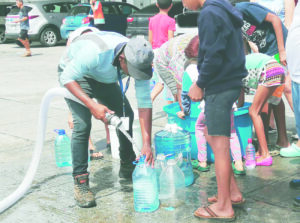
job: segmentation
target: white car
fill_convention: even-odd
[[[29,38],[32,41],[40,41],[41,44],[48,47],[55,46],[61,38],[60,33],[60,27],[62,23],[62,19],[68,14],[68,11],[77,3],[73,0],[58,0],[54,1],[34,1],[24,4],[24,7],[27,7],[29,10],[29,22],[30,28],[28,32]],[[14,5],[11,10],[6,17],[6,28],[5,35],[7,39],[17,39],[19,35],[20,31],[20,23],[13,23],[13,21],[19,19],[19,13],[20,9]]]
[[[193,33],[197,34],[198,32],[197,19],[199,15],[199,11],[189,11],[185,9],[184,8],[183,13],[182,13],[175,16],[176,24],[176,31],[174,32],[174,36],[175,36],[187,33]]]

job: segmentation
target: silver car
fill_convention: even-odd
[[[24,3],[24,7],[28,7],[29,15],[29,22],[30,28],[28,32],[29,37],[31,41],[39,41],[43,45],[48,47],[55,46],[61,38],[59,30],[63,19],[68,13],[68,11],[77,3],[73,0],[56,0],[52,1],[35,1]],[[19,35],[20,31],[20,23],[13,23],[14,20],[19,19],[19,8],[14,5],[11,10],[6,17],[6,28],[5,35],[7,39],[17,39]]]

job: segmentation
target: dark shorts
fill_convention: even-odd
[[[237,88],[236,89],[228,90],[220,93],[209,95],[204,97],[205,103],[205,111],[206,123],[208,135],[213,136],[223,136],[230,137],[231,131],[231,114],[233,105],[240,95],[241,89]]]
[[[23,30],[20,31],[19,38],[23,40],[29,39],[28,34],[28,30],[21,29]]]

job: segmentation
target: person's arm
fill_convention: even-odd
[[[146,162],[147,162],[153,166],[154,164],[154,158],[152,153],[151,144],[152,112],[152,103],[150,93],[151,92],[150,87],[150,81],[148,80],[135,80],[136,99],[137,99],[139,115],[139,120],[140,122],[143,141],[143,146],[141,150],[141,154],[146,156]]]
[[[244,101],[245,95],[244,97],[245,93],[244,88],[242,88],[240,95],[238,99],[237,108],[243,107],[244,105]]]
[[[110,110],[105,106],[101,104],[99,104],[93,100],[84,92],[80,86],[75,80],[64,85],[70,92],[82,102],[84,103],[86,107],[90,110],[93,116],[97,119],[101,120],[105,123],[107,123],[105,116],[106,113],[114,113],[114,112]]]
[[[286,0],[284,1],[285,7],[284,5],[285,9],[285,23],[284,23],[287,28],[288,30],[292,22],[294,13],[295,5],[295,1],[293,0]]]
[[[172,30],[168,30],[168,40],[169,40],[174,37],[174,31]]]
[[[143,146],[141,150],[141,154],[146,156],[146,162],[152,166],[153,168],[154,164],[154,159],[151,147],[151,141],[152,121],[152,108],[138,108],[140,125],[141,126],[141,130],[143,142]]]
[[[92,9],[94,15],[95,9],[95,4],[94,6],[95,2],[94,0],[90,0],[91,9]]]
[[[164,84],[159,82],[157,83],[156,83],[151,93],[151,101],[154,102],[154,101],[159,94],[160,94],[164,87]]]
[[[259,50],[256,44],[250,41],[248,41],[250,47],[252,51],[252,53],[259,53]]]
[[[188,95],[191,99],[191,100],[195,102],[200,101],[202,100],[204,96],[203,89],[199,88],[199,86],[195,83],[194,82],[190,89]]]
[[[265,21],[271,23],[274,29],[277,41],[280,63],[284,65],[285,66],[287,65],[286,60],[286,54],[284,45],[284,41],[282,25],[281,21],[279,17],[271,13],[267,13],[266,18],[265,16]]]
[[[153,35],[152,30],[149,29],[148,32],[148,39],[151,45],[152,45],[153,41]]]

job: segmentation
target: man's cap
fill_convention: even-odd
[[[154,56],[154,55],[151,44],[149,42],[142,38],[132,38],[126,43],[121,43],[116,46],[115,51],[115,56],[113,62],[113,66],[117,66],[119,62],[118,58],[124,49],[124,53],[127,63],[128,71],[130,76],[138,80],[148,80],[152,78],[152,64]]]

